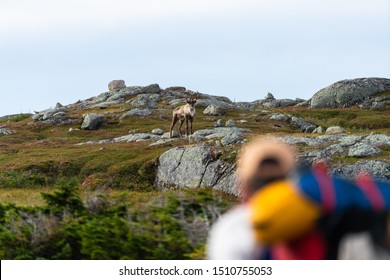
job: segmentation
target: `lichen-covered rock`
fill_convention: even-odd
[[[227,127],[235,127],[235,123],[234,120],[230,119],[225,123],[226,128]]]
[[[290,99],[274,99],[276,100],[269,99],[262,103],[262,104],[264,107],[277,108],[283,108],[296,105],[298,103],[294,100]]]
[[[381,92],[390,91],[390,79],[380,78],[358,78],[360,79],[344,80],[340,81],[322,89],[313,95],[311,99],[310,108],[337,108],[348,107],[356,104],[361,103],[367,98]]]
[[[279,113],[276,113],[270,116],[271,121],[272,120],[281,121],[288,121],[289,119],[289,117],[287,115]]]
[[[172,132],[172,138],[179,138],[180,136],[179,132],[174,130]],[[170,132],[168,132],[164,133],[161,137],[163,139],[169,139],[170,137]]]
[[[386,134],[376,134],[372,133],[364,138],[362,141],[362,142],[370,145],[381,146],[390,146],[390,135]]]
[[[338,134],[345,133],[346,131],[345,129],[338,126],[331,126],[333,127],[328,127],[325,132],[327,134]]]
[[[226,110],[224,108],[214,105],[209,105],[203,112],[203,114],[208,115],[214,116],[218,116],[222,115],[226,113]]]
[[[381,101],[383,102],[373,102],[371,106],[371,109],[374,110],[383,110],[385,107],[385,102]]]
[[[165,132],[161,129],[159,128],[155,128],[157,129],[153,129],[152,132],[151,130],[152,134],[159,135],[163,135],[164,133]]]
[[[233,194],[239,195],[235,179],[235,169],[234,165],[226,163],[213,157],[213,151],[211,147],[202,145],[188,148],[177,147],[169,150],[164,153],[159,157],[159,161],[156,180],[157,187],[162,188],[188,188],[211,187]]]
[[[322,126],[317,127],[316,129],[314,129],[312,133],[321,134],[325,133],[324,132],[324,130]]]
[[[135,99],[131,101],[131,106],[139,108],[139,107],[156,108],[157,106],[157,102],[159,101],[160,97],[158,94],[139,94]]]
[[[6,135],[10,135],[13,133],[11,131],[7,129],[3,126],[0,126],[0,134]]]
[[[364,157],[373,156],[381,153],[381,150],[377,148],[366,144],[360,143],[354,145],[349,148],[348,156],[353,157]]]
[[[143,88],[142,91],[143,94],[150,94],[159,93],[161,90],[160,86],[157,84],[153,84],[149,85]]]
[[[108,88],[111,91],[124,88],[126,87],[125,82],[124,80],[114,80],[110,82],[109,81]]]
[[[275,99],[272,93],[268,92],[266,96],[265,95],[264,99],[269,100],[275,100]]]
[[[218,119],[216,123],[214,123],[214,127],[223,127],[224,125],[223,124],[223,120],[222,119]]]
[[[226,146],[232,144],[237,143],[243,140],[241,136],[241,134],[234,133],[226,136],[221,139],[221,144],[222,146]]]
[[[299,128],[301,132],[308,133],[312,133],[316,128],[316,126],[301,119],[296,117],[292,117],[291,120],[291,124]]]
[[[103,115],[95,114],[86,114],[85,116],[84,114],[84,119],[82,125],[81,124],[81,129],[86,130],[95,130],[101,127],[105,121],[105,117]]]

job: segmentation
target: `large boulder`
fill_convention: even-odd
[[[360,78],[358,79],[342,80],[324,88],[319,91],[312,96],[310,106],[312,108],[339,108],[351,106],[359,103],[363,103],[364,100],[378,93],[390,91],[390,79],[382,78]]]
[[[346,131],[345,129],[340,127],[341,126],[331,126],[333,127],[328,127],[325,132],[327,134],[338,134],[345,133]]]
[[[111,91],[121,89],[126,87],[125,82],[124,80],[114,80],[110,82],[109,81],[108,88]]]
[[[85,116],[84,114],[84,119],[82,125],[81,124],[81,129],[88,130],[95,130],[102,126],[105,120],[105,118],[103,115],[95,114],[86,114]]]
[[[208,115],[214,116],[218,116],[222,115],[226,113],[226,110],[224,108],[214,105],[209,105],[203,112],[203,114]]]
[[[146,86],[142,89],[141,93],[146,94],[150,94],[159,93],[161,90],[160,86],[157,84],[153,84]]]
[[[189,188],[210,187],[234,194],[239,195],[236,181],[235,166],[232,164],[226,163],[219,159],[216,159],[212,148],[207,146],[202,145],[186,148],[178,147],[168,150],[159,157],[159,161],[156,180],[157,187],[162,188]]]
[[[291,120],[291,124],[299,128],[301,132],[309,133],[313,132],[316,128],[316,126],[312,124],[307,122],[302,119],[296,117],[292,117]]]

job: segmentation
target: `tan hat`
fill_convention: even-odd
[[[281,177],[286,176],[294,169],[296,161],[296,152],[291,146],[277,139],[271,138],[260,137],[253,140],[243,147],[238,158],[237,174],[240,182],[246,182],[256,176],[259,176],[264,179],[276,177]],[[259,174],[259,166],[265,159],[273,159],[278,162],[278,166],[276,169],[271,171],[266,174]],[[245,183],[241,186],[245,189]],[[241,190],[245,193],[246,190]]]

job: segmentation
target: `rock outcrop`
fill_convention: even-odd
[[[207,115],[216,116],[224,115],[226,112],[227,111],[223,108],[215,105],[209,105],[203,112],[203,114]]]
[[[11,135],[12,133],[10,130],[5,128],[5,126],[0,126],[0,136],[1,134],[6,135]]]
[[[103,115],[95,114],[87,114],[85,115],[84,116],[83,122],[81,125],[81,129],[86,130],[95,130],[99,128],[103,125],[105,121],[105,117]]]
[[[311,99],[310,106],[312,108],[342,108],[352,106],[364,102],[368,98],[382,92],[390,91],[390,79],[382,78],[358,78],[360,79],[343,80],[326,87],[315,93]]]
[[[178,147],[168,150],[159,157],[156,181],[156,186],[160,188],[176,188],[180,187],[189,188],[210,187],[239,196],[236,180],[235,165],[223,162],[221,159],[215,158],[213,148],[202,145],[188,148]]]

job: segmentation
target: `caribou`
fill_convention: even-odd
[[[180,137],[182,137],[181,128],[185,120],[186,124],[186,137],[188,137],[188,121],[190,121],[190,134],[191,136],[193,132],[192,128],[193,120],[196,113],[195,106],[195,105],[197,101],[196,99],[186,99],[186,104],[181,106],[174,109],[172,113],[172,122],[170,130],[170,138],[172,138],[172,131],[174,127],[178,120],[180,121],[179,130]]]

